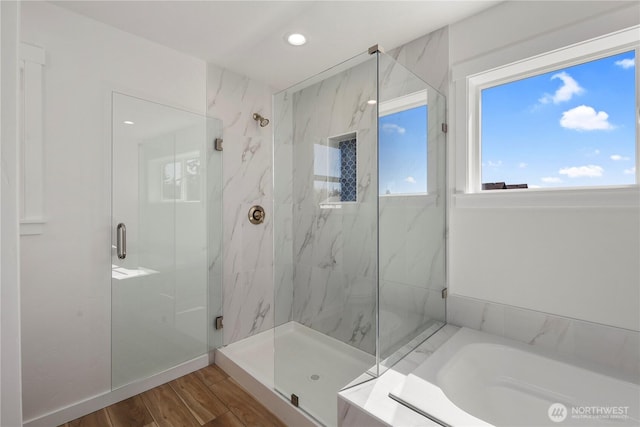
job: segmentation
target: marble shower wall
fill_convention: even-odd
[[[282,111],[271,112],[272,88],[209,63],[207,73],[207,89],[208,115],[221,119],[224,125],[223,186],[223,292],[224,298],[213,296],[214,302],[223,300],[225,317],[224,344],[230,343],[267,329],[273,325],[273,315],[277,325],[294,319],[371,352],[375,345],[373,315],[375,292],[372,278],[376,267],[372,255],[375,232],[367,227],[373,224],[377,213],[372,205],[363,205],[359,210],[346,204],[342,210],[324,209],[311,216],[293,203],[294,164],[297,170],[312,170],[312,164],[293,157],[293,93],[286,101],[276,104]],[[390,51],[389,55],[442,92],[446,92],[447,72],[447,29],[442,29]],[[393,228],[385,228],[389,241],[382,244],[390,249],[400,244],[404,253],[418,255],[423,252],[416,249],[422,234],[429,240],[429,231],[415,229],[434,221],[429,212],[408,203],[382,214],[381,220],[401,225],[402,233],[390,232]],[[367,98],[354,87],[354,100],[348,103],[346,93],[341,94],[343,100],[334,107],[329,102],[320,113],[327,115],[323,138],[360,128],[359,142],[367,139],[363,114]],[[382,292],[392,297],[389,311],[403,313],[409,306],[419,313],[428,302],[439,304],[434,294],[410,285],[411,279],[382,281]],[[303,234],[298,249],[306,237],[326,235],[326,250],[315,244],[300,253],[294,252],[294,216],[296,228],[314,230]],[[362,168],[369,156],[359,143],[359,191],[364,197],[368,188],[375,187],[374,178]],[[252,204],[261,204],[268,211],[265,223],[256,227],[246,220],[246,213]],[[277,206],[271,206],[271,126],[276,126],[274,194]],[[269,126],[261,129],[251,117],[255,111],[273,120]],[[275,241],[276,264],[272,267],[272,227],[276,228]],[[339,238],[327,232],[334,226],[346,232]],[[272,268],[275,268],[276,296],[274,305]],[[393,329],[397,315],[382,325]],[[391,262],[385,263],[390,272],[401,265]],[[412,262],[417,266],[427,266],[417,256]],[[375,75],[361,81],[373,85]],[[418,267],[409,276],[422,277]],[[306,184],[296,179],[299,191]],[[350,259],[347,271],[341,261]],[[312,251],[316,263],[308,262]],[[326,83],[316,85],[330,91]],[[294,274],[297,284],[294,303]],[[318,285],[310,286],[311,277]],[[343,83],[338,92],[346,90]],[[352,73],[350,83],[356,81]],[[403,257],[394,257],[400,263]],[[311,114],[299,111],[295,114]]]
[[[375,65],[372,60],[309,86],[276,94],[275,104],[275,191],[276,211],[275,236],[276,324],[294,320],[369,352],[375,350],[375,301],[377,265],[376,240],[378,216],[375,153],[375,109],[365,103],[375,95]],[[381,334],[384,346],[392,348],[419,332],[430,319],[444,320],[444,303],[439,294],[445,282],[444,245],[445,225],[445,158],[444,135],[438,132],[445,119],[444,97],[430,89],[429,127],[430,196],[381,198],[380,210]],[[425,89],[425,85],[403,67],[402,62],[412,68],[413,73],[433,84],[442,92],[447,82],[447,29],[442,29],[381,56],[381,101]],[[357,131],[358,181],[358,203],[341,203],[339,210],[320,206],[327,195],[314,186],[314,144],[327,145],[327,138]]]
[[[271,120],[272,90],[269,86],[208,63],[207,68],[207,115],[222,119],[224,144],[223,159],[223,222],[222,226],[223,256],[223,281],[224,345],[273,327],[273,278],[272,221],[274,217],[272,205],[272,145],[271,140],[272,124],[262,129],[252,117],[253,113],[258,113]],[[246,215],[253,204],[263,205],[266,212],[265,222],[258,225],[250,224]]]
[[[376,66],[374,57],[363,57],[365,61],[345,71],[291,94],[292,117],[291,184],[292,270],[291,319],[372,354],[375,350],[376,234],[376,191],[375,138],[376,108],[366,102],[375,97]],[[357,203],[326,204],[327,194],[317,180],[317,175],[326,175],[328,171],[318,170],[317,151],[327,146],[329,138],[353,132],[357,133]],[[282,159],[276,158],[276,172],[281,173],[279,163]]]
[[[387,54],[408,69],[418,77],[444,95],[448,97],[449,75],[449,27],[444,27],[387,52]]]
[[[275,238],[276,324],[294,320],[371,353],[375,350],[375,301],[377,265],[376,223],[378,219],[375,150],[376,112],[365,102],[375,96],[375,63],[370,61],[300,90],[296,89],[276,94],[275,111]],[[444,182],[444,136],[435,132],[445,120],[444,98],[431,91],[430,98],[438,100],[430,110],[429,158],[435,163],[430,169],[430,196],[421,198],[397,196],[380,200],[381,335],[384,345],[390,348],[419,331],[431,319],[444,320],[444,302],[439,295],[444,283]],[[391,59],[395,59],[411,68],[414,73],[444,91],[447,81],[447,29],[442,29],[394,50],[381,58],[381,101],[424,89],[425,85]],[[358,180],[358,203],[341,203],[340,209],[322,209],[321,204],[326,195],[314,187],[314,144],[327,145],[327,138],[350,132],[357,132]]]
[[[366,62],[313,85],[277,94],[274,103],[276,124],[274,169],[275,173],[275,199],[277,212],[275,225],[276,325],[293,320],[371,353],[375,351],[375,325],[374,321],[376,261],[375,256],[375,178],[372,174],[375,158],[370,147],[375,147],[375,132],[370,131],[375,123],[375,108],[366,103],[375,95],[375,61],[365,57]],[[328,138],[357,131],[357,203],[323,204],[328,195],[315,183],[314,174],[322,175],[322,171],[314,171],[315,146],[327,146]]]

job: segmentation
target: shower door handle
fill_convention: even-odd
[[[117,255],[119,259],[126,259],[126,227],[124,223],[119,223],[117,226],[116,238],[117,242]]]

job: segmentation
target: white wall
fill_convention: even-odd
[[[24,236],[21,240],[22,294],[23,396],[25,421],[88,398],[109,391],[111,386],[111,181],[111,129],[110,91],[115,90],[203,114],[206,106],[206,66],[204,62],[72,13],[48,3],[25,1],[22,5],[22,41],[43,47],[46,53],[44,73],[45,199],[47,222],[42,235]]]
[[[19,269],[18,210],[18,166],[17,110],[19,18],[19,4],[15,2],[0,2],[0,36],[1,48],[0,89],[1,99],[0,110],[1,114],[0,125],[1,142],[0,161],[1,184],[0,189],[0,204],[2,208],[0,216],[0,314],[0,425],[10,427],[22,425],[20,362],[20,301],[19,288],[20,278]]]
[[[636,2],[506,2],[450,27],[450,60],[453,78],[450,101],[451,146],[450,177],[455,188],[450,211],[450,240],[449,265],[451,294],[514,306],[634,330],[640,330],[640,273],[638,267],[640,256],[640,213],[636,194],[611,203],[601,195],[571,203],[543,197],[518,206],[513,204],[514,195],[504,194],[504,198],[464,195],[466,171],[466,76],[621,29],[640,24],[640,8]]]

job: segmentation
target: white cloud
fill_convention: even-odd
[[[627,69],[635,67],[635,58],[624,58],[626,59],[619,60],[615,62],[615,66],[616,65],[624,69]]]
[[[409,176],[405,178],[404,181],[412,184],[416,184],[416,181],[414,177],[410,176]]]
[[[543,187],[537,185],[530,184],[529,183],[528,188],[532,189],[541,188]]]
[[[629,160],[629,157],[625,157],[621,155],[615,154],[610,156],[610,159],[615,161],[628,160]]]
[[[636,173],[636,168],[635,166],[628,169],[623,170],[624,174],[628,174],[632,175]]]
[[[544,104],[551,102],[555,104],[568,101],[575,95],[583,94],[585,90],[569,75],[565,71],[552,75],[551,80],[558,79],[562,80],[563,84],[553,95],[546,94],[538,101]]]
[[[603,111],[596,112],[594,108],[584,105],[579,106],[564,112],[560,121],[561,126],[565,128],[581,131],[602,130],[609,130],[614,128],[608,121],[609,115]]]
[[[541,181],[547,183],[561,183],[562,181],[560,178],[556,177],[545,177],[541,178]]]
[[[528,164],[524,162],[520,162],[518,165],[519,168],[525,168],[529,165]]]
[[[500,160],[494,162],[494,161],[489,160],[488,162],[487,160],[487,166],[490,167],[500,167],[502,165],[502,161]]]
[[[392,132],[396,132],[400,134],[404,134],[406,131],[406,129],[396,124],[392,124],[388,123],[382,126],[383,131]]]
[[[587,177],[601,177],[604,171],[604,170],[601,166],[593,165],[586,165],[588,166],[569,167],[559,170],[559,174],[566,175],[570,178]]]

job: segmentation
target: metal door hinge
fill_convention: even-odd
[[[447,288],[443,288],[441,291],[441,295],[442,299],[446,299],[448,295],[448,293]]]
[[[217,151],[223,151],[223,139],[221,138],[215,138],[214,143],[214,149]]]
[[[291,399],[290,399],[293,406],[298,407],[299,405],[299,399],[297,395],[293,394],[291,394]]]
[[[448,124],[446,123],[442,123],[441,128],[443,133],[447,133],[448,131]]]
[[[223,316],[219,316],[215,318],[214,326],[216,330],[222,329],[223,327]]]

